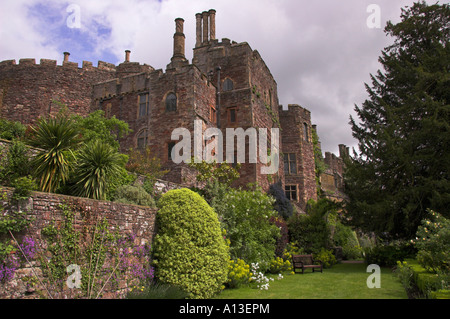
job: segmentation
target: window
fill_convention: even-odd
[[[166,103],[166,112],[170,112],[178,110],[177,109],[177,96],[173,93],[171,93],[167,95],[165,105]]]
[[[168,160],[172,160],[172,149],[174,148],[175,144],[175,142],[169,142],[168,145]]]
[[[297,174],[296,165],[296,155],[293,153],[287,153],[285,154],[284,155],[284,171],[286,175],[288,175]]]
[[[149,94],[147,93],[148,94],[143,94],[139,95],[139,118],[144,117],[148,115],[149,107]]]
[[[308,126],[305,122],[303,125],[304,135],[304,140],[307,141],[309,140],[308,135]]]
[[[216,111],[215,107],[211,106],[210,109],[210,120],[212,123],[216,123],[217,118],[216,115]]]
[[[145,149],[147,145],[148,141],[148,131],[149,130],[145,129],[138,134],[137,139],[137,148],[141,150]]]
[[[297,200],[297,186],[295,185],[285,185],[285,191],[286,197],[290,200],[298,201]]]
[[[237,108],[235,107],[231,107],[233,108],[228,108],[228,122],[231,123],[236,123],[237,121]]]
[[[225,93],[225,91],[229,91],[233,90],[233,81],[231,79],[227,78],[226,78],[223,83],[223,88],[222,88]]]

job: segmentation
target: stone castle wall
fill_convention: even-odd
[[[12,204],[12,196],[14,189],[2,187],[0,191],[0,204],[2,208],[0,214],[4,215],[16,210],[27,211],[27,218],[35,219],[29,226],[27,230],[15,235],[16,239],[20,242],[24,236],[32,237],[35,241],[41,242],[42,236],[41,230],[45,227],[53,224],[60,225],[64,216],[60,205],[65,205],[75,213],[75,229],[81,232],[83,242],[92,234],[97,221],[106,218],[109,224],[110,230],[122,236],[129,235],[135,235],[134,241],[137,246],[146,243],[151,243],[155,232],[155,223],[156,209],[141,206],[120,204],[113,202],[103,201],[46,193],[34,192],[30,198],[17,204]],[[36,273],[42,276],[41,266],[37,260],[30,263],[26,263],[17,270],[13,279],[5,283],[0,283],[0,298],[40,298],[42,294],[46,296],[46,290],[35,280],[35,285],[30,285],[29,279]],[[114,297],[118,291],[105,289],[104,297]],[[126,280],[118,283],[119,290],[128,289]],[[57,291],[49,291],[55,297]],[[66,294],[70,295],[71,291],[67,290]],[[168,187],[161,184],[161,188]],[[59,294],[59,298],[65,297]],[[9,235],[2,235],[10,238]],[[16,254],[21,254],[17,250]]]
[[[41,59],[39,64],[36,64],[35,59],[20,59],[17,65],[15,60],[0,61],[0,116],[12,120],[19,121],[25,124],[30,124],[36,121],[39,117],[57,113],[61,108],[62,104],[66,105],[71,112],[84,116],[88,115],[93,109],[92,91],[93,84],[110,79],[115,75],[115,66],[99,60],[98,67],[93,67],[91,62],[84,62],[82,68],[79,68],[77,63],[65,61],[62,65],[57,65],[56,60]]]

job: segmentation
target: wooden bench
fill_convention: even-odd
[[[321,262],[319,261],[315,262],[317,261],[314,260],[312,255],[292,255],[293,267],[294,274],[296,271],[296,269],[301,269],[303,274],[305,269],[308,268],[312,268],[313,273],[316,269],[320,269],[320,272],[323,272],[323,266]],[[316,263],[318,262],[319,264]]]

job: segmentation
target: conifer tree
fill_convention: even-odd
[[[359,118],[359,124],[352,116],[350,119],[353,135],[358,141],[358,150],[347,163],[346,180],[346,191],[349,196],[347,209],[353,224],[367,230],[374,231],[379,235],[389,235],[394,238],[411,238],[415,233],[418,226],[427,213],[428,207],[450,217],[450,185],[449,181],[450,151],[449,117],[450,109],[450,6],[446,4],[427,5],[424,1],[402,9],[401,20],[398,24],[387,23],[385,33],[395,39],[393,44],[384,49],[379,59],[384,71],[378,70],[377,75],[371,75],[372,86],[365,84],[369,97],[360,107],[355,106],[356,113]]]

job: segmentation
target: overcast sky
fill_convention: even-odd
[[[363,83],[370,83],[369,76],[381,68],[378,59],[383,48],[392,43],[393,39],[386,36],[383,30],[387,21],[400,22],[401,7],[414,4],[412,0],[260,0],[92,0],[65,1],[21,0],[8,1],[0,0],[0,60],[35,58],[38,64],[41,58],[54,59],[61,65],[64,51],[70,52],[70,60],[74,62],[91,61],[96,67],[99,60],[117,64],[124,61],[124,50],[131,49],[131,61],[149,64],[156,69],[165,69],[172,55],[175,26],[174,19],[180,17],[185,20],[184,31],[186,38],[186,56],[191,62],[195,38],[195,14],[210,9],[216,9],[216,39],[228,38],[237,42],[248,42],[252,49],[258,50],[277,81],[279,101],[281,105],[298,104],[312,111],[312,123],[317,124],[323,152],[329,151],[338,154],[338,144],[346,144],[351,148],[356,145],[348,122],[355,105],[360,105],[368,97]],[[431,4],[437,1],[426,1]]]

